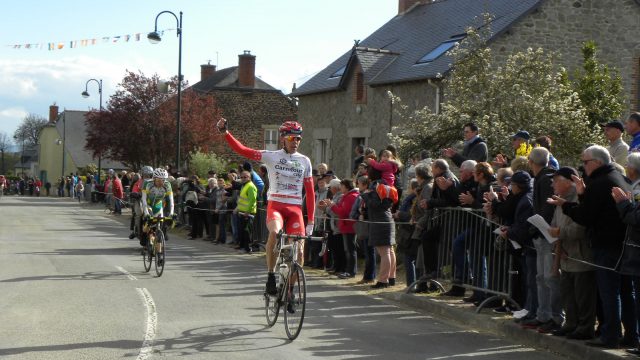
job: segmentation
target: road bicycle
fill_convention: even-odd
[[[159,278],[162,274],[164,269],[166,257],[165,258],[166,240],[166,229],[173,225],[173,219],[164,217],[152,217],[145,221],[144,227],[146,231],[143,230],[143,234],[146,234],[147,241],[142,253],[145,272],[149,272],[153,261],[155,264],[155,272]]]
[[[283,315],[287,337],[291,340],[296,339],[301,331],[305,313],[306,305],[306,279],[304,271],[302,267],[298,262],[298,254],[300,247],[299,240],[319,241],[323,241],[321,255],[326,251],[326,236],[320,237],[309,236],[291,235],[286,234],[281,230],[276,237],[277,242],[273,252],[278,253],[276,265],[276,269],[278,269],[277,288],[277,295],[269,295],[265,289],[264,296],[266,317],[268,326],[271,327],[276,323],[281,308],[283,308]],[[288,244],[286,240],[291,240]]]

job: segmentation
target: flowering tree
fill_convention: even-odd
[[[478,124],[481,130],[481,135],[487,142],[491,156],[498,153],[513,154],[510,142],[510,135],[521,129],[526,130],[534,136],[547,135],[554,140],[553,154],[558,158],[573,163],[585,144],[592,142],[597,137],[598,129],[589,123],[586,113],[576,92],[572,90],[564,69],[555,66],[555,56],[540,49],[529,49],[509,55],[506,62],[500,65],[494,63],[491,50],[486,44],[488,26],[479,31],[468,29],[466,38],[450,52],[455,65],[442,81],[445,91],[445,100],[440,114],[434,114],[427,108],[412,111],[403,105],[396,107],[404,121],[392,130],[390,137],[405,157],[421,149],[426,149],[436,154],[443,148],[460,141],[463,124],[472,121]],[[391,95],[394,102],[402,103],[400,98]]]
[[[87,138],[86,149],[92,151],[94,155],[119,161],[132,168],[137,169],[144,165],[158,166],[173,163],[176,151],[176,118],[177,98],[174,91],[165,95],[157,90],[159,79],[157,75],[147,77],[141,73],[126,72],[127,73],[115,94],[111,96],[105,110],[101,111],[93,111],[87,114]],[[195,148],[201,148],[207,152],[213,144],[217,132],[215,125],[220,115],[214,99],[211,95],[201,95],[188,89],[182,93],[181,130],[181,153],[185,154]],[[176,84],[177,79],[174,78],[172,83]]]

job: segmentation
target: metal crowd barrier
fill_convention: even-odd
[[[493,232],[499,225],[484,216],[482,210],[463,208],[442,208],[432,210],[432,217],[428,225],[426,238],[422,243],[423,269],[423,276],[408,286],[407,292],[411,291],[421,284],[429,286],[437,286],[441,291],[445,291],[445,284],[457,285],[467,289],[487,294],[486,299],[476,308],[479,313],[487,303],[497,300],[502,299],[519,309],[520,305],[512,298],[513,277],[517,274],[514,267],[511,245]]]

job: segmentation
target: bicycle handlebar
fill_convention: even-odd
[[[326,233],[324,236],[313,236],[309,235],[305,236],[301,235],[292,235],[284,233],[282,230],[277,234],[278,238],[287,239],[289,239],[295,241],[303,240],[316,241],[326,241],[328,237]]]

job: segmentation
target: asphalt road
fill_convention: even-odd
[[[168,244],[167,264],[162,278],[144,271],[137,241],[127,239],[128,229],[123,219],[108,215],[98,206],[80,206],[68,199],[16,197],[0,198],[0,356],[4,359],[144,359],[163,358],[210,359],[451,359],[472,357],[479,359],[560,359],[551,353],[519,345],[491,335],[463,329],[401,304],[390,303],[360,288],[337,285],[318,272],[308,274],[308,298],[306,319],[301,335],[293,343],[287,340],[281,318],[273,328],[267,328],[263,308],[264,259],[258,255],[246,255],[226,247],[173,235]]]

